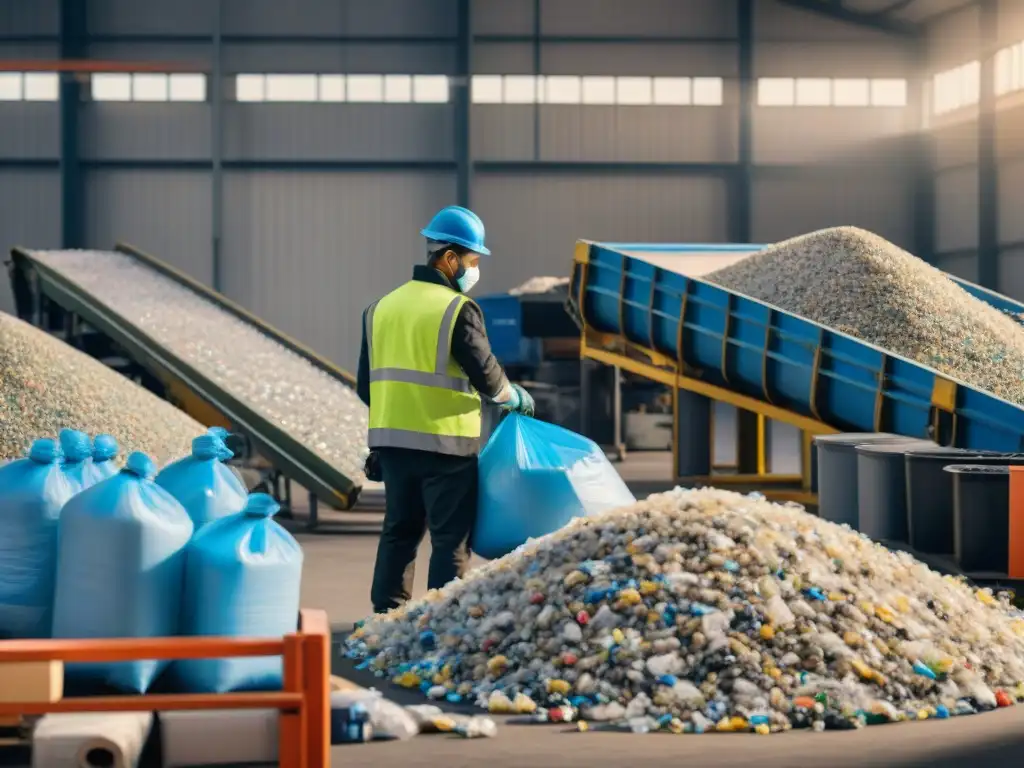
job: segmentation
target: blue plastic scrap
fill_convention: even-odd
[[[557,531],[576,517],[587,516],[634,503],[635,499],[600,448],[591,440],[560,427],[517,414],[510,414],[497,427],[480,455],[478,515],[473,537],[473,551],[486,559],[504,556],[529,540]]]
[[[303,553],[295,538],[271,518],[280,508],[268,494],[257,493],[250,496],[242,512],[214,520],[198,531],[188,546],[181,634],[194,636],[279,637],[294,631],[299,609]],[[183,660],[175,664],[175,681],[189,691],[219,693],[242,690],[266,690],[280,688],[282,681],[282,661],[280,657]]]
[[[83,432],[71,429],[62,429],[59,435],[60,444],[64,456],[63,469],[73,488],[78,492],[90,487],[105,478],[104,474],[96,470],[93,463],[92,454],[92,448],[89,437]]]
[[[240,512],[246,505],[247,491],[231,468],[222,463],[233,456],[220,437],[211,431],[194,439],[191,454],[165,467],[156,477],[156,483],[165,489],[183,505],[198,530],[213,520]]]
[[[92,444],[92,465],[102,480],[116,474],[120,470],[114,460],[118,454],[119,448],[116,438],[106,433],[94,436]]]
[[[171,636],[178,633],[186,546],[193,533],[193,525],[186,511],[171,495],[154,483],[155,465],[147,455],[136,451],[128,457],[124,470],[72,497],[61,512],[53,627],[54,638],[134,638]],[[144,693],[168,663],[163,661],[147,660],[133,662],[66,664],[66,677],[75,681],[103,684],[129,692]]]
[[[62,451],[53,439],[41,439],[32,444],[28,457],[0,466],[0,638],[44,638],[50,636],[51,630],[59,519],[62,507],[74,495],[74,489],[61,468]]]

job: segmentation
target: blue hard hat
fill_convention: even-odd
[[[428,239],[442,243],[459,245],[481,255],[490,255],[490,251],[485,245],[485,230],[483,222],[478,215],[461,206],[448,206],[437,213],[420,233]]]

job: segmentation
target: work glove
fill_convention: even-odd
[[[500,403],[502,410],[514,412],[527,416],[533,416],[535,411],[535,403],[532,397],[524,388],[517,384],[510,384],[511,392],[510,400]]]

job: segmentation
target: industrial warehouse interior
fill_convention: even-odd
[[[56,768],[227,766],[652,765],[743,766],[1018,766],[1024,738],[1024,327],[1024,4],[1018,0],[0,0],[0,237],[8,279],[0,280],[0,766]]]

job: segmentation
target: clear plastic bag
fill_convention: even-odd
[[[472,550],[484,558],[502,557],[532,539],[557,531],[575,517],[586,516],[635,503],[635,499],[601,449],[593,441],[563,428],[514,413],[505,418],[492,435],[480,456],[478,513],[473,538]]]
[[[347,708],[355,704],[361,704],[368,713],[375,737],[389,739],[406,740],[420,734],[420,727],[416,719],[403,707],[384,698],[380,692],[372,689],[361,689],[333,692],[331,696],[331,709]]]

